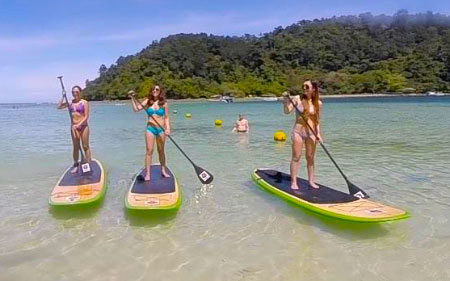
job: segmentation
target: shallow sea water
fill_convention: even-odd
[[[171,114],[172,136],[196,164],[214,173],[215,179],[212,185],[202,187],[189,163],[171,143],[167,143],[167,155],[169,166],[176,175],[183,191],[183,202],[178,212],[161,216],[143,216],[127,212],[124,207],[124,199],[133,176],[143,166],[145,113],[133,113],[129,104],[118,103],[92,103],[90,126],[93,155],[102,162],[107,172],[108,188],[104,201],[95,208],[66,210],[51,209],[47,202],[52,189],[61,174],[72,161],[67,112],[55,110],[54,105],[14,104],[0,104],[0,276],[1,280],[93,280],[450,280],[450,176],[448,172],[450,151],[450,98],[413,97],[397,98],[367,98],[325,99],[322,125],[326,146],[352,182],[364,189],[373,200],[408,210],[412,217],[402,221],[380,224],[359,224],[330,219],[301,209],[259,188],[251,181],[250,172],[259,166],[289,171],[290,141],[279,143],[273,142],[273,133],[280,128],[290,134],[293,116],[283,115],[281,104],[276,102],[246,102],[230,104],[211,102],[171,102],[170,107],[178,114]],[[317,182],[346,191],[346,184],[325,154],[317,148]],[[252,130],[249,135],[231,133],[231,127],[239,113],[246,113]],[[223,119],[223,127],[214,127],[214,119]],[[305,177],[305,162],[302,158],[301,176]],[[191,120],[183,117],[188,111],[192,114]]]

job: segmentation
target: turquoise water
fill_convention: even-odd
[[[143,165],[145,113],[133,113],[129,104],[111,103],[93,103],[90,122],[92,154],[104,164],[108,179],[108,189],[104,202],[95,208],[85,210],[57,211],[49,208],[47,201],[52,189],[62,172],[72,162],[67,112],[55,110],[54,105],[0,104],[0,280],[60,280],[448,280],[450,276],[450,176],[448,172],[450,151],[450,98],[400,97],[393,98],[325,99],[322,126],[326,145],[350,180],[368,192],[374,200],[408,210],[413,216],[408,220],[376,225],[348,223],[317,216],[292,205],[260,189],[251,182],[250,173],[256,167],[268,167],[289,171],[290,143],[275,143],[272,138],[275,131],[281,128],[289,134],[293,118],[282,113],[281,104],[273,102],[252,102],[228,104],[209,102],[172,102],[171,107],[179,112],[171,115],[173,137],[195,163],[214,174],[215,180],[211,186],[202,186],[189,163],[171,143],[167,145],[168,164],[179,180],[184,196],[179,213],[156,217],[141,217],[124,211],[124,198],[133,176]],[[345,182],[319,147],[317,161],[317,181],[346,191]],[[239,113],[246,113],[252,128],[249,136],[232,134],[231,126]],[[214,127],[214,120],[221,118],[224,124],[221,128]],[[300,175],[306,176],[303,158]],[[191,119],[184,119],[185,112],[193,113]]]

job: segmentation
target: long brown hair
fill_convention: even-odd
[[[166,103],[165,92],[160,85],[156,84],[155,84],[149,91],[147,99],[148,99],[147,104],[148,107],[151,107],[155,101],[158,101],[158,105],[161,107],[162,106]],[[159,87],[160,91],[158,98],[156,100],[152,93],[153,91],[156,87]]]
[[[312,97],[311,97],[315,112],[315,118],[312,118],[315,125],[316,126],[318,125],[320,118],[320,111],[319,98],[320,100],[319,93],[319,87],[317,82],[314,82],[310,80],[306,80],[305,82],[306,82],[310,81],[312,85],[314,91]],[[303,93],[301,96],[301,100],[306,99],[308,99],[307,95]]]

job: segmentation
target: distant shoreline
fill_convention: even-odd
[[[364,93],[362,94],[349,94],[327,95],[320,95],[320,99],[337,98],[363,98],[386,97],[437,97],[450,96],[450,94],[445,94],[442,96],[430,96],[424,93],[404,94],[390,93],[392,94],[378,94]],[[213,102],[222,102],[219,100],[213,100],[210,98],[188,98],[184,99],[166,99],[170,102]],[[264,97],[247,97],[243,98],[233,98],[235,102],[243,102],[264,101]],[[120,105],[129,103],[131,101],[128,99],[126,100],[111,100],[93,101],[91,102],[107,103]],[[54,102],[35,102],[25,103],[19,102],[15,103],[11,102],[1,103],[0,101],[0,105],[29,104],[57,104]],[[279,101],[282,97],[277,97]]]
[[[428,96],[424,93],[418,94],[383,94],[379,93],[379,94],[364,93],[362,94],[348,94],[326,95],[320,95],[320,98],[326,99],[329,98],[360,98],[381,97],[398,97],[402,96],[409,97]],[[246,97],[244,98],[232,98],[237,102],[245,102],[260,101],[264,101],[264,97]],[[214,101],[210,99],[204,98],[191,99],[187,98],[189,99],[169,99],[167,100],[171,102],[196,101],[200,101],[221,102],[220,100]],[[280,97],[276,97],[280,100],[282,98]]]
[[[322,95],[319,97],[324,98],[343,98],[362,97],[395,97],[404,96],[408,97],[409,96],[413,97],[422,96],[428,96],[424,93],[418,94],[378,94],[362,93],[364,94],[355,94],[327,95]]]
[[[379,93],[379,94],[364,93],[362,94],[348,94],[326,95],[320,95],[320,99],[335,98],[361,98],[382,97],[424,97],[428,96],[424,93],[414,94],[383,94]],[[196,101],[200,102],[202,101],[217,102],[221,102],[220,100],[214,101],[210,99],[204,98],[191,99],[168,99],[168,101],[173,102],[180,102],[189,101],[191,102]],[[264,101],[264,97],[246,97],[244,98],[233,98],[235,102],[245,102],[260,101]],[[280,100],[282,97],[276,97]]]

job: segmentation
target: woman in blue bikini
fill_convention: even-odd
[[[163,177],[170,177],[166,169],[166,161],[164,149],[166,136],[170,134],[170,125],[168,104],[165,98],[165,94],[159,85],[154,85],[148,95],[148,97],[141,102],[137,100],[135,91],[129,91],[131,99],[133,111],[137,112],[143,110],[147,111],[148,117],[147,127],[145,135],[146,145],[145,166],[146,172],[145,177],[145,181],[150,181],[150,171],[154,142],[156,141],[160,164],[162,168],[161,171]]]

